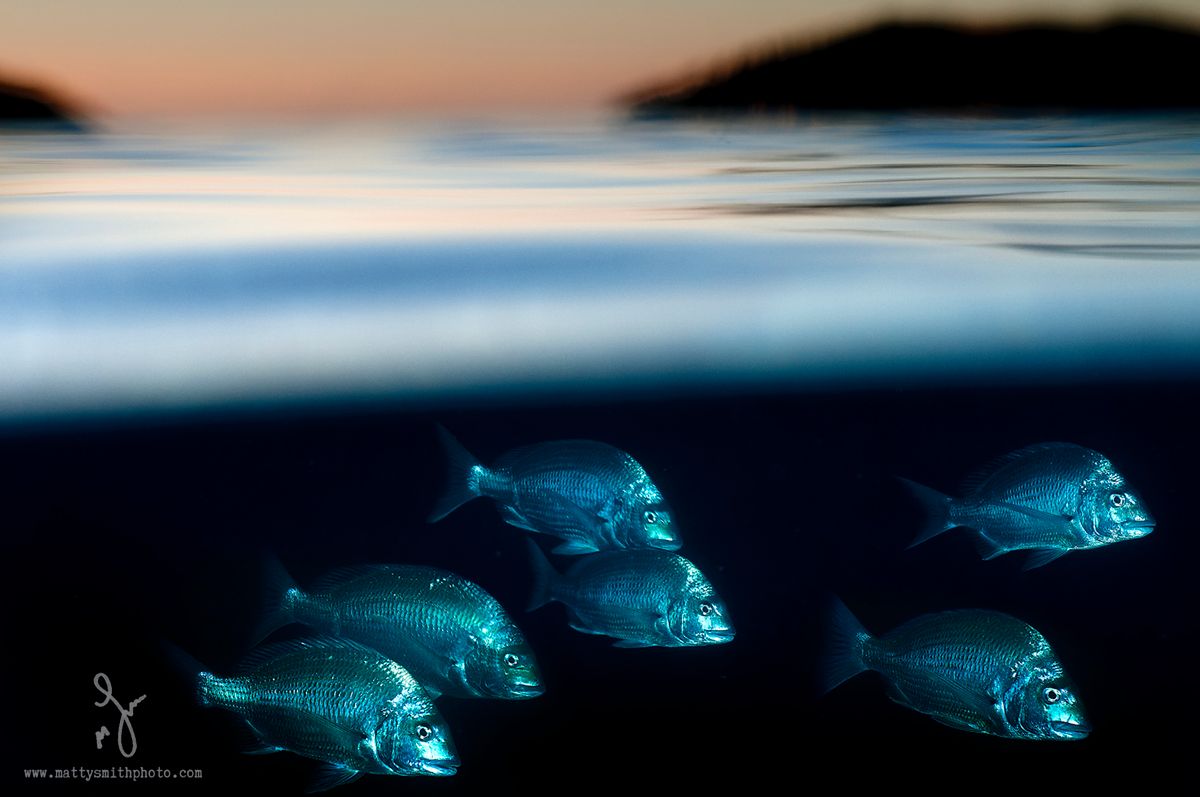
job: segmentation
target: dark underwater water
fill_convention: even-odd
[[[1168,374],[1159,380],[904,386],[854,391],[779,390],[558,401],[550,397],[417,408],[385,404],[329,405],[43,428],[0,437],[0,469],[5,499],[6,713],[5,777],[24,793],[154,792],[149,782],[30,783],[18,769],[119,766],[203,769],[202,781],[169,783],[171,792],[211,793],[231,788],[295,794],[306,786],[314,764],[292,755],[242,756],[229,719],[195,707],[159,648],[168,639],[220,673],[246,652],[258,615],[263,551],[276,553],[302,584],[338,564],[397,562],[443,566],[481,583],[509,609],[537,652],[547,685],[545,696],[525,702],[440,700],[463,764],[451,779],[366,777],[344,793],[555,793],[582,788],[756,792],[783,778],[797,787],[826,775],[843,778],[851,761],[856,787],[916,782],[948,786],[963,773],[1066,771],[1081,785],[1152,766],[1156,774],[1184,773],[1193,724],[1190,694],[1198,642],[1194,501],[1200,381]],[[672,502],[685,536],[684,550],[724,596],[739,633],[732,644],[705,648],[624,650],[567,628],[561,605],[524,613],[531,580],[523,532],[504,524],[486,500],[469,504],[434,526],[423,521],[443,479],[436,423],[443,423],[485,462],[513,445],[572,436],[606,441],[635,454]],[[1009,612],[1043,631],[1079,686],[1095,730],[1087,740],[1067,743],[1016,742],[956,731],[890,702],[877,675],[863,675],[821,698],[814,691],[823,597],[838,594],[871,630],[882,632],[920,613],[971,606]],[[1044,568],[1023,573],[1019,555],[981,562],[966,532],[957,531],[907,551],[921,516],[894,476],[903,475],[951,492],[967,470],[999,453],[1042,440],[1070,440],[1105,452],[1142,495],[1160,524],[1146,539],[1071,554]],[[110,739],[97,751],[93,734],[118,719],[111,706],[97,708],[94,674],[105,672],[122,702],[145,693],[133,717],[137,755],[123,760]]]

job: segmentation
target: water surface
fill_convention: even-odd
[[[592,122],[551,125],[402,124],[336,128],[106,134],[96,137],[6,137],[0,187],[0,415],[5,418],[365,396],[432,400],[463,392],[565,390],[786,380],[818,384],[874,384],[912,373],[950,380],[983,372],[1076,377],[1103,368],[1131,372],[1195,366],[1200,318],[1200,121],[1194,116],[974,119],[865,116],[777,124]]]

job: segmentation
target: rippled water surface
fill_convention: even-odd
[[[912,371],[948,376],[995,369],[1054,375],[1116,364],[1127,370],[1195,364],[1200,321],[1200,122],[1189,116],[956,119],[910,116],[757,123],[398,124],[294,130],[114,132],[93,137],[7,137],[0,140],[0,353],[0,413],[9,417],[344,395],[435,396],[473,390],[567,388],[584,380],[624,386],[736,379],[869,383]]]

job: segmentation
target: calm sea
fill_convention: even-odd
[[[276,794],[302,791],[314,767],[295,755],[241,756],[228,718],[193,707],[159,651],[166,639],[223,673],[245,653],[260,613],[261,561],[273,551],[303,584],[338,564],[398,562],[444,566],[480,583],[508,607],[536,649],[549,689],[528,702],[441,701],[463,763],[454,779],[366,777],[344,793],[554,793],[584,787],[756,794],[775,785],[958,783],[967,769],[1028,782],[1087,782],[1116,772],[1187,771],[1198,635],[1194,503],[1200,426],[1200,116],[962,118],[904,115],[643,124],[614,120],[115,129],[92,136],[0,136],[0,494],[3,498],[6,722],[4,774],[20,793],[161,793],[161,782],[39,780],[23,770],[122,767],[203,770],[203,779],[169,788],[204,794],[242,786]],[[714,648],[625,650],[567,628],[561,605],[525,614],[531,578],[524,537],[480,500],[432,527],[423,521],[444,481],[434,425],[442,422],[485,463],[516,445],[563,438],[601,439],[635,455],[674,505],[689,556],[725,597],[739,636]],[[952,730],[888,701],[880,678],[863,675],[821,699],[813,692],[824,594],[836,592],[872,631],[883,632],[918,614],[967,606],[1008,611],[1043,631],[1078,684],[1095,730],[1085,742],[1017,743]],[[1027,573],[1016,555],[984,563],[962,530],[906,551],[922,521],[897,474],[953,494],[966,472],[1006,450],[1061,439],[1104,451],[1140,492],[1160,524],[1149,538],[1074,554]],[[130,759],[118,752],[119,715],[92,683],[103,671],[123,704],[145,694],[130,720],[138,748]]]

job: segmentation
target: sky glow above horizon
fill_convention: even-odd
[[[0,12],[0,78],[31,82],[57,91],[98,117],[222,115],[369,115],[403,112],[599,109],[631,90],[705,69],[749,51],[808,36],[818,38],[885,18],[935,18],[984,23],[1024,18],[1098,21],[1129,7],[1109,0],[1069,0],[1048,6],[1036,0],[845,0],[758,0],[737,4],[707,0],[615,1],[600,5],[539,0],[516,0],[506,4],[461,0],[433,3],[408,0],[346,0],[338,4],[308,0],[211,0],[203,4],[169,4],[148,0],[7,0]],[[1200,25],[1200,7],[1191,0],[1158,0],[1136,5],[1139,13]]]

